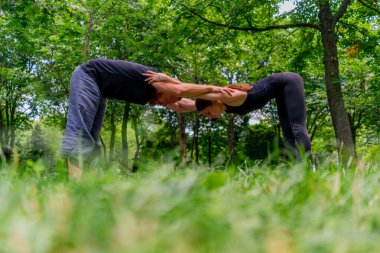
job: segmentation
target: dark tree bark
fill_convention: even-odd
[[[141,124],[139,124],[138,119],[138,117],[133,117],[132,119],[132,123],[135,133],[136,150],[135,153],[133,161],[132,170],[132,172],[136,172],[138,169],[138,163],[140,158],[141,144],[143,143],[144,139],[144,137],[142,133],[143,132]],[[140,125],[141,135],[140,133],[139,128],[138,130],[139,125]],[[140,137],[141,136],[141,139]]]
[[[93,28],[93,20],[94,10],[92,7],[89,12],[89,21],[87,29],[86,39],[85,44],[83,50],[83,61],[84,63],[87,59],[88,52],[90,40],[91,35]]]
[[[181,159],[185,160],[186,158],[186,143],[185,126],[185,121],[183,115],[180,113],[178,113],[178,130],[180,149],[180,155]]]
[[[115,140],[116,132],[115,115],[115,111],[111,109],[110,122],[111,128],[111,132],[109,148],[109,160],[112,161],[114,157],[114,152]]]
[[[235,140],[234,125],[234,121],[235,115],[233,114],[229,114],[229,120],[227,132],[228,136],[229,152],[229,164],[233,164],[235,161]]]
[[[105,143],[101,135],[99,135],[99,137],[100,143],[101,141],[103,155],[105,160],[107,159],[107,148]]]
[[[123,116],[121,133],[122,137],[122,157],[121,162],[122,166],[126,169],[128,168],[128,151],[127,132],[127,124],[129,119],[130,111],[130,103],[126,102],[125,104]]]
[[[9,144],[11,148],[13,148],[15,143],[15,139],[16,121],[16,108],[17,106],[14,100],[11,104],[10,121],[10,139]]]
[[[9,111],[10,105],[9,107],[9,102],[10,101],[6,100],[5,105],[5,115],[6,127],[4,133],[4,140],[7,145],[9,145],[9,136],[10,120],[10,115]],[[8,95],[7,97],[9,97]]]
[[[207,154],[209,167],[211,167],[212,163],[212,135],[211,131],[208,131],[207,141],[208,147],[208,152]]]
[[[5,144],[4,139],[4,128],[3,113],[3,108],[1,108],[0,113],[0,145],[4,145]]]
[[[356,143],[357,131],[360,127],[362,123],[363,115],[364,112],[362,111],[356,113],[355,110],[352,114],[348,114],[349,119],[350,123],[350,129],[351,127],[353,141],[356,147]]]
[[[355,149],[352,137],[349,120],[345,109],[340,81],[339,65],[337,53],[337,40],[338,40],[335,29],[336,23],[347,7],[350,1],[343,1],[347,6],[342,5],[338,12],[333,16],[330,10],[329,1],[321,1],[320,6],[319,18],[320,20],[320,29],[322,36],[322,40],[324,48],[325,81],[329,107],[332,121],[336,137],[338,150],[339,149],[346,160],[350,156],[355,157]]]
[[[193,131],[194,133],[192,145],[191,155],[192,159],[195,155],[195,161],[198,166],[199,164],[199,129],[200,125],[199,116],[197,113],[194,113],[194,119],[195,123],[193,127]],[[194,152],[195,154],[192,153]]]

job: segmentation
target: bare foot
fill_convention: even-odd
[[[82,173],[82,169],[81,169],[78,167],[74,165],[69,161],[68,162],[68,166],[69,178],[73,180],[79,179],[81,177]]]

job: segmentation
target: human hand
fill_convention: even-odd
[[[223,88],[222,89],[222,95],[224,96],[229,95],[227,96],[232,96],[233,92],[234,94],[234,89],[226,87],[225,87]]]
[[[151,71],[150,70],[142,74],[147,77],[145,80],[147,82],[150,84],[151,84],[154,82],[161,82],[174,83],[178,83],[179,81],[173,78],[166,74],[162,73]]]
[[[222,95],[222,97],[232,96],[232,95],[234,91],[233,89],[226,87],[215,87],[212,91],[212,92],[221,93]]]

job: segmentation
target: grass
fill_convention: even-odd
[[[174,164],[165,164],[147,168],[143,172],[122,176],[115,170],[89,172],[77,181],[69,181],[61,172],[54,175],[40,175],[41,165],[35,165],[37,172],[21,175],[11,167],[0,168],[0,252],[92,252],[181,252],[271,252],[275,253],[300,252],[380,252],[380,197],[380,171],[377,165],[368,166],[363,169],[347,170],[326,164],[314,172],[303,165],[286,166],[273,169],[257,165],[244,170],[232,169],[213,171],[206,167],[173,170]]]

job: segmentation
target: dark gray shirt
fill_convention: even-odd
[[[141,74],[149,70],[155,71],[153,68],[132,62],[130,62],[119,60],[111,60],[103,58],[98,58],[89,61],[81,65],[82,70],[94,79],[98,85],[103,96],[106,98],[122,100],[138,104],[145,104],[154,98],[155,94],[155,89],[149,84],[144,81],[145,77]]]

